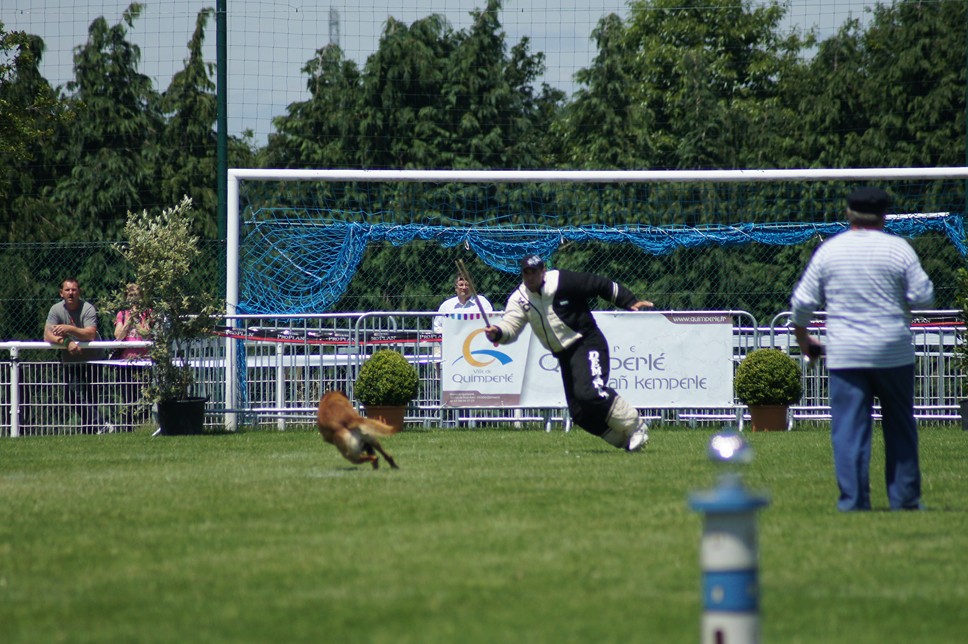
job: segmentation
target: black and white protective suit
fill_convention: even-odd
[[[616,282],[594,274],[559,270],[547,270],[539,293],[530,291],[522,283],[509,297],[502,320],[494,325],[500,330],[499,343],[506,344],[514,341],[528,323],[541,344],[557,358],[570,414],[576,425],[618,447],[625,446],[629,436],[639,425],[639,414],[608,385],[609,371],[609,346],[592,315],[590,300],[600,298],[628,311],[637,300],[631,291]]]

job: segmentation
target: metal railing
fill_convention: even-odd
[[[0,342],[0,350],[8,350],[10,358],[8,362],[0,362],[0,435],[19,436],[23,428],[32,433],[59,433],[59,429],[74,428],[67,433],[95,433],[128,430],[147,421],[148,417],[147,405],[141,403],[141,389],[148,376],[149,362],[142,360],[95,360],[84,364],[89,365],[88,380],[94,396],[98,403],[91,414],[67,404],[69,383],[63,374],[63,366],[60,362],[24,361],[20,359],[20,351],[35,349],[60,352],[64,349],[42,341],[15,342]],[[141,348],[151,345],[143,341],[94,341],[80,343],[83,348],[110,350],[124,347]]]
[[[330,314],[271,316],[240,315],[227,319],[218,336],[192,346],[183,358],[196,368],[196,394],[208,397],[206,424],[215,427],[246,426],[284,430],[288,423],[312,423],[320,394],[329,389],[341,389],[353,398],[353,386],[360,364],[377,349],[392,348],[403,352],[419,370],[419,393],[407,410],[407,423],[440,427],[494,423],[571,428],[567,409],[452,409],[441,406],[440,336],[430,331],[436,312],[378,312],[361,314]],[[7,361],[0,354],[0,436],[35,435],[127,430],[152,421],[149,407],[139,402],[139,391],[149,373],[147,361],[102,360],[93,362],[92,377],[97,394],[97,427],[67,403],[67,387],[59,360],[21,360],[21,352],[28,349],[61,350],[45,342],[0,342],[0,350],[10,353]],[[956,350],[965,330],[959,311],[917,311],[913,328],[917,355],[916,415],[922,420],[953,421],[960,419],[959,403],[965,388]],[[733,310],[734,366],[754,347],[776,347],[800,358],[786,312],[775,316],[768,327],[760,328],[748,313]],[[748,416],[742,404],[724,408],[657,408],[640,410],[643,415],[658,422],[735,424],[741,427]],[[804,398],[792,411],[792,420],[829,420],[826,369],[803,366]],[[103,349],[142,346],[145,342],[85,342],[81,344]],[[819,313],[810,332],[823,336],[823,316]]]
[[[960,420],[960,401],[966,397],[965,379],[957,349],[964,337],[965,325],[959,310],[922,310],[912,312],[912,327],[915,349],[915,415],[919,420],[948,421]],[[806,361],[801,361],[803,372],[804,394],[800,404],[791,408],[793,420],[830,420],[830,411],[828,403],[827,373],[824,368],[811,368]],[[790,312],[782,312],[771,320],[768,333],[764,334],[764,345],[781,349],[799,358],[800,354],[791,325]],[[808,329],[811,334],[823,340],[826,334],[826,314],[817,311]],[[880,418],[880,403],[875,401],[874,418]]]

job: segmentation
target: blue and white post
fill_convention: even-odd
[[[756,532],[756,512],[770,503],[766,497],[752,493],[743,484],[737,471],[729,471],[722,475],[716,488],[691,494],[689,502],[692,509],[703,514],[703,529],[700,552],[704,609],[701,628],[701,644],[754,644],[760,642],[758,559]],[[711,460],[729,465],[747,464],[752,460],[752,450],[737,432],[718,433],[711,439],[708,451]]]

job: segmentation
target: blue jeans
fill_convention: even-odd
[[[840,494],[837,506],[840,511],[867,510],[871,509],[870,498],[869,465],[871,451],[873,398],[877,396],[881,403],[885,453],[885,476],[889,506],[895,510],[920,508],[921,478],[919,462],[917,425],[914,416],[914,364],[891,368],[844,369],[831,370],[829,382],[832,423],[831,435],[836,476]]]

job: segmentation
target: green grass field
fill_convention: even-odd
[[[698,555],[702,518],[688,508],[688,494],[713,486],[717,470],[705,457],[711,429],[658,428],[645,453],[625,454],[580,431],[410,429],[383,442],[402,467],[399,471],[353,467],[310,430],[153,438],[148,434],[0,439],[0,642],[374,642],[378,643],[509,642],[697,642],[702,611]],[[968,628],[968,434],[953,425],[921,429],[925,512],[888,513],[883,481],[882,444],[877,440],[872,467],[874,512],[843,515],[837,511],[828,432],[822,428],[746,435],[756,454],[744,474],[749,487],[769,493],[772,504],[758,515],[763,640],[767,642],[921,643],[964,642]]]

